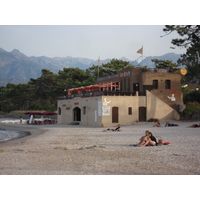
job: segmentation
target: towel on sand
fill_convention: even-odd
[[[156,146],[169,145],[172,143],[166,142],[163,144],[157,144]],[[138,144],[131,144],[129,146],[139,147],[141,147],[136,145]],[[146,146],[149,147],[151,146]]]

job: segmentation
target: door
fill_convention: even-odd
[[[74,111],[74,121],[81,121],[81,109],[79,107],[75,107],[73,111]]]
[[[139,122],[147,121],[146,120],[146,107],[139,107]]]
[[[118,120],[118,109],[119,111],[118,107],[112,107],[112,123],[119,123]]]
[[[139,91],[139,83],[134,83],[133,86],[133,91]]]

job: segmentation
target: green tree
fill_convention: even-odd
[[[173,39],[171,43],[175,46],[182,47],[186,48],[186,53],[180,56],[182,57],[178,60],[178,63],[186,66],[188,73],[186,76],[185,81],[189,82],[193,81],[193,83],[196,79],[196,82],[200,80],[200,25],[166,25],[163,31],[168,34],[165,35],[167,35],[173,32],[177,32],[181,38],[179,38]]]
[[[76,87],[85,86],[84,83],[84,82],[90,78],[89,74],[85,73],[87,72],[83,70],[78,68],[63,68],[63,71],[60,71],[58,72],[59,78],[62,82],[63,80],[65,84],[65,89],[73,88]]]
[[[166,35],[170,34],[175,31],[176,32],[181,36],[181,38],[177,38],[172,40],[172,44],[176,46],[183,47],[187,48],[189,46],[200,42],[200,25],[166,25],[164,29],[163,30],[166,34]]]
[[[152,59],[151,61],[155,63],[155,67],[158,68],[168,68],[172,69],[178,67],[178,64],[176,64],[169,60],[164,60]]]
[[[197,44],[192,44],[191,47],[188,48],[186,53],[182,55],[178,62],[179,63],[186,66],[188,71],[185,77],[185,81],[188,82],[197,82],[197,84],[199,79],[200,81],[200,56],[199,58],[200,52],[200,43],[195,43]]]
[[[100,65],[94,65],[88,69],[86,70],[87,74],[94,78],[95,80],[99,77],[108,76],[113,74],[117,74],[120,71],[127,68],[134,68],[134,65],[131,65],[129,62],[121,60],[116,59],[112,59],[111,61],[105,64]]]
[[[57,79],[58,75],[56,74],[55,74],[49,70],[45,69],[42,70],[42,76],[37,79],[31,79],[28,84],[32,87],[34,91],[32,94],[32,103],[30,106],[31,109],[42,109],[46,108],[45,110],[50,111],[51,111],[53,107],[56,109],[56,104],[55,99],[57,95],[56,89],[57,83]],[[48,101],[49,106],[49,109],[47,109],[46,105],[47,99],[49,102]]]

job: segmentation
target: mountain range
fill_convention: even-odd
[[[64,67],[69,68],[73,67],[77,67],[84,70],[88,68],[98,64],[98,60],[94,60],[86,58],[82,58],[78,57],[74,58],[70,56],[64,57],[57,57],[51,58],[43,56],[39,57],[32,56],[28,57],[16,49],[10,52],[5,51],[4,49],[0,48],[0,86],[4,86],[8,83],[16,83],[14,84],[22,83],[26,83],[32,78],[37,78],[41,76],[41,69],[47,69],[57,74],[59,70],[63,70]],[[138,65],[142,66],[146,66],[149,68],[154,68],[154,63],[150,60],[156,58],[162,60],[170,60],[175,63],[180,58],[180,54],[168,53],[162,56],[153,56],[146,57],[140,62],[136,61],[132,61],[124,57],[119,60],[127,61],[136,66]],[[107,59],[105,60],[101,60],[101,64],[110,62],[111,59]]]

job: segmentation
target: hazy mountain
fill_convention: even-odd
[[[169,60],[173,62],[173,63],[177,63],[177,61],[180,57],[180,54],[171,53],[167,53],[167,54],[160,56],[153,56],[153,57],[151,56],[144,58],[143,61],[140,62],[139,65],[144,66],[148,66],[148,68],[153,68],[155,67],[155,63],[154,63],[150,60],[154,59],[165,60]]]
[[[88,68],[98,64],[98,60],[94,60],[86,58],[79,58],[81,57],[74,58],[69,56],[65,57],[57,57],[51,58],[43,56],[39,57],[33,56],[29,57],[25,55],[16,49],[10,52],[5,51],[4,49],[0,48],[0,86],[4,86],[8,83],[16,83],[14,84],[22,83],[26,83],[32,78],[37,78],[41,76],[41,69],[48,69],[57,74],[59,70],[63,70],[64,67],[68,68],[73,67],[77,67],[84,70]],[[151,62],[151,59],[156,58],[164,60],[171,60],[175,63],[180,56],[179,54],[169,53],[162,56],[148,57],[144,58],[143,62],[138,63],[137,61],[131,61],[124,57],[121,58],[121,60],[127,61],[134,65],[139,65],[143,66],[154,67],[154,63]],[[108,59],[104,60],[101,60],[101,64],[103,63],[107,63],[112,59]]]

